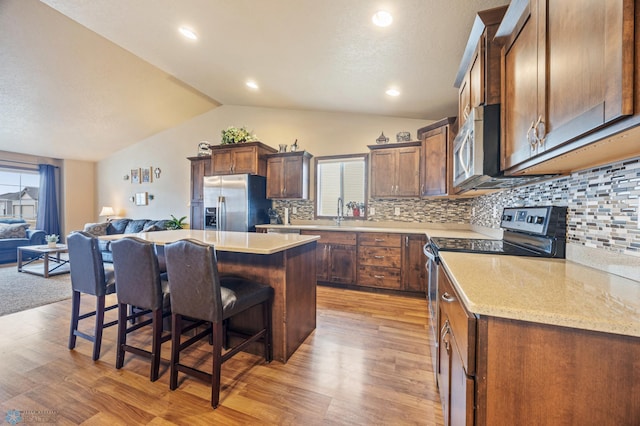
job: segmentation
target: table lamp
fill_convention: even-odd
[[[105,216],[107,221],[110,221],[109,216],[111,216],[115,215],[114,209],[112,207],[108,206],[103,206],[100,213],[99,212],[99,216]]]

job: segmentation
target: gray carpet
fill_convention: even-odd
[[[17,268],[16,264],[9,264],[5,265],[0,265],[0,316],[9,314],[67,299],[71,297],[72,292],[71,288],[70,275],[68,274],[57,275],[46,279],[32,274],[17,272]]]

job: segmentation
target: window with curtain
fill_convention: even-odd
[[[14,168],[0,167],[0,218],[15,218],[35,222],[37,216],[40,178],[37,170],[29,170]]]
[[[328,217],[335,218],[338,213],[338,199],[342,199],[344,207],[344,217],[354,216],[355,208],[348,207],[355,205],[361,218],[365,217],[367,197],[367,153],[345,156],[315,157],[316,182],[316,217]]]

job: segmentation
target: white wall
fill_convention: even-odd
[[[315,156],[358,153],[368,153],[367,145],[372,145],[383,130],[393,143],[396,133],[408,130],[414,140],[418,128],[428,125],[432,121],[367,115],[231,106],[221,106],[176,127],[155,135],[115,154],[97,164],[97,184],[95,216],[85,221],[99,220],[97,215],[102,205],[112,206],[118,216],[126,217],[156,219],[167,218],[172,214],[177,217],[189,215],[190,167],[187,158],[196,156],[199,141],[207,141],[211,144],[219,144],[221,131],[229,126],[246,127],[257,135],[260,141],[275,148],[280,144],[291,144],[298,138],[299,150],[306,150]],[[162,169],[161,177],[148,184],[133,184],[123,178],[132,168],[151,167]],[[146,191],[156,197],[146,206],[137,206],[127,199],[136,193]]]

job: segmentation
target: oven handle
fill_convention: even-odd
[[[426,243],[423,247],[423,252],[427,258],[431,261],[435,261],[435,255],[432,253],[430,244],[428,243]]]

